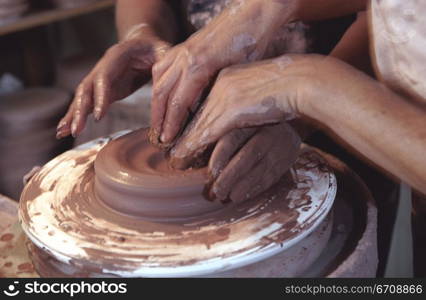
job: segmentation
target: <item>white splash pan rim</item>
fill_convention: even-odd
[[[311,223],[309,228],[288,239],[282,244],[272,242],[258,251],[254,248],[236,255],[223,258],[215,258],[202,261],[189,265],[175,266],[152,266],[136,268],[132,270],[111,270],[100,267],[104,273],[124,277],[149,277],[160,278],[204,276],[208,276],[219,272],[223,272],[253,264],[271,257],[282,252],[295,245],[315,230],[324,220],[328,215],[333,205],[337,190],[337,181],[334,174],[330,171],[329,176],[329,186],[326,197],[321,206],[311,217],[316,219]],[[53,256],[60,261],[66,264],[75,257],[71,257],[59,249],[48,248],[31,230],[23,220],[20,209],[18,214],[21,225],[24,231],[31,241],[38,247],[46,250]],[[119,137],[131,131],[132,130],[123,130],[111,135],[107,137],[103,137],[90,141],[75,148],[72,150],[88,150],[97,146],[99,149],[109,141]]]

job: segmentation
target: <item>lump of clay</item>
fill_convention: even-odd
[[[140,129],[110,142],[99,152],[95,161],[95,194],[101,201],[111,208],[119,212],[137,217],[156,219],[175,219],[186,218],[211,212],[223,207],[223,205],[207,201],[203,196],[203,191],[207,178],[205,169],[192,169],[183,171],[170,168],[165,152],[151,145],[148,140],[148,129]]]

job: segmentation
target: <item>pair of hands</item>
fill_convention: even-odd
[[[292,13],[295,9],[297,1],[291,0],[272,2],[260,0],[236,1],[204,28],[191,36],[185,42],[170,49],[170,44],[162,40],[153,28],[148,24],[135,25],[123,40],[109,49],[91,72],[84,79],[77,89],[73,103],[57,128],[58,138],[71,134],[76,137],[83,129],[88,115],[92,112],[96,120],[101,119],[105,114],[109,105],[113,102],[124,98],[148,81],[152,75],[153,83],[152,120],[152,139],[155,143],[166,147],[172,145],[187,120],[189,113],[196,110],[202,93],[220,70],[231,65],[257,60],[263,57],[269,42],[280,25],[292,20]]]
[[[95,119],[98,121],[106,114],[109,105],[128,96],[151,79],[151,69],[154,63],[163,57],[171,45],[152,34],[145,34],[141,37],[124,40],[108,49],[105,54],[93,69],[83,80],[79,85],[76,91],[75,96],[66,114],[59,123],[57,129],[57,138],[61,138],[69,135],[76,137],[84,129],[87,118],[89,114],[93,113]]]
[[[262,1],[237,1],[210,24],[192,36],[185,42],[169,50],[170,45],[149,34],[123,41],[111,48],[78,87],[75,98],[68,112],[58,126],[58,138],[71,134],[75,137],[83,130],[88,114],[93,113],[96,120],[101,119],[111,103],[125,97],[149,80],[152,71],[153,85],[151,140],[157,145],[169,148],[173,146],[186,123],[190,114],[197,110],[202,93],[221,69],[231,65],[250,62],[263,58],[269,41],[283,22],[283,4],[274,2],[267,5]],[[209,163],[209,172],[212,180],[210,192],[211,197],[224,202],[228,197],[235,201],[239,201],[245,198],[244,186],[267,188],[278,180],[288,169],[297,156],[300,140],[290,125],[283,124],[257,129],[232,129],[230,125],[218,135],[217,131],[208,129],[205,133],[210,144],[219,140]],[[177,167],[187,167],[192,157],[209,143],[203,143],[199,149],[184,150],[191,136],[200,135],[201,126],[197,126],[192,132],[186,135],[172,152],[172,163]],[[242,91],[247,84],[248,91],[259,84],[249,72],[243,80],[236,84]],[[228,70],[220,74],[219,87],[225,87],[228,76],[223,76]],[[280,112],[279,116],[272,116],[268,123],[279,123],[282,117]],[[261,109],[265,104],[274,106],[273,96],[260,105]],[[240,177],[242,167],[252,174]],[[224,96],[219,96],[224,98],[223,109],[230,100]],[[268,81],[269,71],[265,70],[264,79]],[[252,196],[263,190],[247,192]],[[210,106],[206,106],[202,116],[210,110]],[[292,11],[292,7],[286,5],[287,13]],[[238,128],[247,127],[242,122]],[[246,123],[247,126],[260,125]],[[242,100],[234,96],[237,102]],[[280,166],[277,161],[284,161]],[[215,100],[207,103],[219,102]]]

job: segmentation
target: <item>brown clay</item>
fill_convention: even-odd
[[[224,270],[238,257],[249,257],[269,251],[279,251],[284,243],[309,233],[324,214],[325,204],[328,208],[334,195],[331,174],[324,168],[321,158],[309,152],[302,154],[295,166],[296,180],[288,173],[275,185],[265,193],[248,201],[225,205],[206,201],[202,196],[202,189],[206,178],[205,169],[180,171],[169,169],[165,155],[147,142],[147,129],[142,129],[112,141],[102,149],[102,141],[88,149],[75,149],[62,154],[42,168],[28,183],[21,197],[20,206],[21,224],[33,243],[52,259],[38,259],[40,253],[32,252],[36,269],[46,275],[45,268],[49,269],[55,265],[53,273],[71,275],[80,274],[87,276],[96,274],[126,276],[144,276],[153,271],[170,276],[184,276],[193,266],[207,268],[190,274],[201,274],[217,266],[209,263],[219,258]],[[113,192],[122,194],[115,198],[111,196]],[[75,268],[77,273],[68,272],[70,267]]]
[[[192,169],[184,171],[174,169],[170,167],[165,153],[148,142],[148,129],[142,129],[112,141],[99,152],[95,161],[95,194],[108,206],[122,213],[139,217],[164,219],[171,218],[178,218],[195,216],[221,208],[221,204],[208,202],[202,195],[204,186],[207,180],[206,169]]]

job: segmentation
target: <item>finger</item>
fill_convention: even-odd
[[[166,47],[165,47],[163,51],[155,52],[155,56],[157,60],[155,64],[153,65],[152,69],[152,73],[153,81],[158,81],[163,75],[171,66],[175,61],[176,57],[175,52],[176,52],[175,47],[170,50]]]
[[[193,76],[185,76],[180,80],[176,90],[169,98],[165,119],[163,124],[162,133],[160,137],[160,141],[165,144],[171,144],[181,130],[192,109],[199,101],[201,94],[207,83],[207,79],[204,76],[196,78]]]
[[[181,74],[180,68],[171,68],[160,78],[156,82],[154,79],[153,86],[153,91],[151,107],[151,131],[150,136],[151,140],[154,144],[158,144],[160,136],[162,129],[163,123],[166,113],[167,105],[170,93],[175,87],[180,78]]]
[[[226,123],[226,116],[221,116],[218,117],[218,121],[213,124],[210,128],[205,121],[205,115],[201,113],[202,114],[196,116],[194,120],[188,125],[181,137],[176,143],[176,145],[171,149],[169,162],[172,167],[179,169],[185,169],[191,166],[194,161],[202,155],[209,146],[213,144],[230,131],[231,130],[225,127]],[[223,117],[225,120],[220,120]]]
[[[82,84],[77,91],[75,99],[75,105],[72,123],[71,126],[71,132],[74,137],[81,133],[85,126],[88,114],[90,114],[93,108],[93,91],[92,93],[93,88],[91,83],[87,84]]]
[[[257,134],[252,137],[232,159],[215,181],[212,186],[209,195],[213,201],[214,200],[223,201],[227,199],[235,183],[239,181],[240,177],[244,177],[268,152],[271,146],[272,141],[268,139],[269,135],[261,134],[260,130]]]
[[[94,118],[98,121],[106,114],[109,104],[113,102],[114,97],[111,80],[107,72],[103,71],[96,75],[94,82],[94,88],[93,92],[94,102]]]
[[[255,197],[266,190],[279,180],[282,176],[276,176],[277,171],[275,170],[279,167],[275,167],[269,163],[268,159],[264,159],[259,162],[254,168],[245,174],[239,181],[235,183],[229,195],[229,197],[232,202],[239,203],[244,201]]]
[[[95,119],[99,120],[105,115],[110,104],[115,101],[120,97],[124,98],[129,95],[132,88],[134,79],[142,70],[151,67],[144,67],[144,58],[146,54],[146,46],[143,45],[139,48],[135,48],[131,45],[125,43],[123,44],[118,44],[108,49],[103,58],[98,63],[92,73],[93,91],[93,111]],[[142,65],[138,64],[142,61]],[[136,57],[141,58],[136,60]],[[134,53],[136,50],[137,54]]]
[[[60,139],[67,136],[71,134],[71,125],[73,117],[74,109],[75,104],[72,102],[68,109],[67,113],[65,115],[60,121],[58,124],[57,128],[56,139]]]
[[[211,180],[216,179],[238,150],[242,147],[244,143],[256,133],[257,129],[255,128],[246,128],[242,129],[235,129],[219,140],[214,149],[209,160],[208,171]]]
[[[284,155],[280,160],[273,156],[265,156],[252,170],[239,179],[241,180],[233,186],[229,196],[230,200],[237,203],[254,198],[267,190],[277,183],[290,168],[294,162],[297,156],[292,159],[288,159]]]
[[[239,182],[233,185],[229,198],[233,201],[240,202],[257,196],[268,189],[273,185],[278,182],[281,177],[288,171],[296,160],[300,151],[300,139],[293,129],[288,124],[284,123],[276,126],[272,126],[268,128],[264,128],[264,134],[269,136],[273,142],[267,153],[250,172],[240,178]]]

